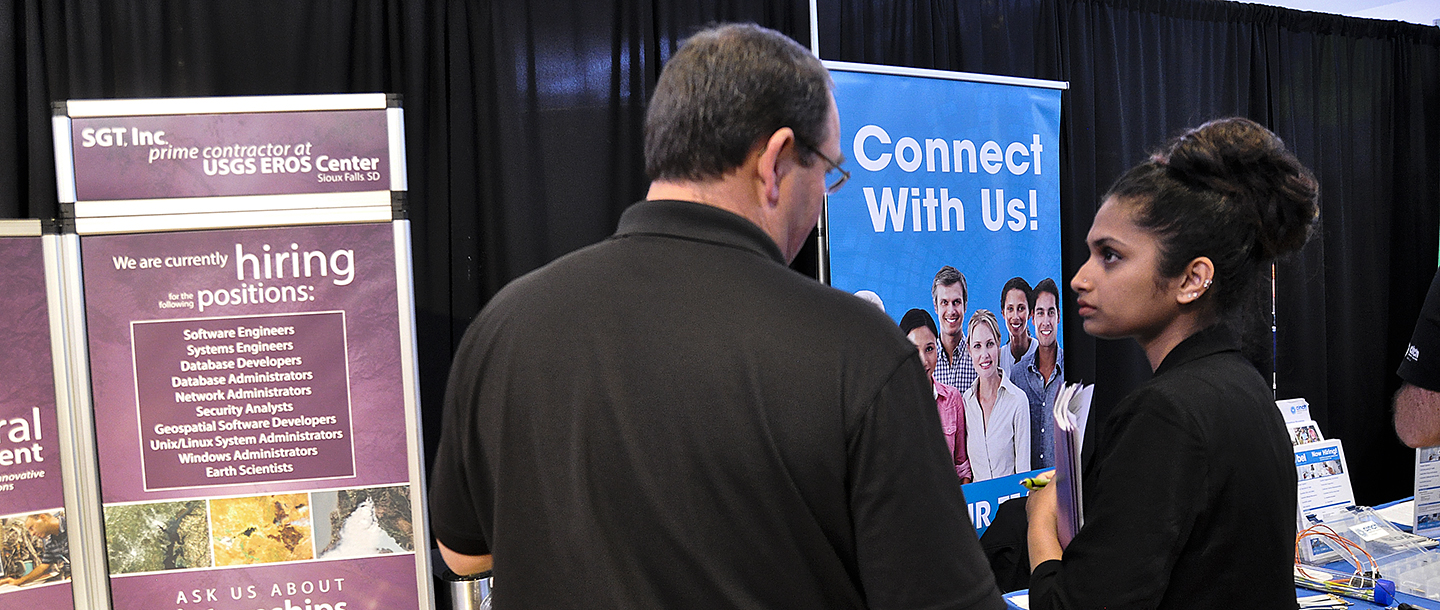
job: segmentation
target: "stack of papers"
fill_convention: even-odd
[[[1060,389],[1054,406],[1056,472],[1050,484],[1056,486],[1058,506],[1058,527],[1059,539],[1062,549],[1068,545],[1083,524],[1083,495],[1080,464],[1084,431],[1093,393],[1093,385],[1067,384]]]

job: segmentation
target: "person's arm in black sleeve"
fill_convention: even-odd
[[[1440,445],[1440,271],[1437,271],[1428,292],[1410,342],[1397,372],[1405,382],[1394,397],[1394,426],[1399,437],[1406,445],[1417,448]]]
[[[432,515],[432,529],[445,564],[458,575],[478,574],[489,570],[494,566],[486,542],[478,536],[478,526],[468,492],[469,486],[465,480],[464,463],[453,455],[454,451],[446,451],[447,442],[443,439],[431,479],[430,492],[430,507]],[[471,523],[475,533],[457,531],[462,524]],[[454,447],[456,442],[448,445]]]
[[[968,515],[966,503],[945,442],[933,396],[916,354],[911,356],[892,374],[855,427],[849,442],[851,509],[855,529],[859,572],[867,603],[870,609],[1001,609],[1005,607]]]
[[[1153,608],[1160,602],[1168,586],[1172,569],[1196,521],[1208,467],[1204,455],[1204,442],[1186,415],[1163,403],[1164,398],[1153,394],[1131,405],[1112,422],[1114,432],[1107,440],[1111,445],[1101,458],[1096,476],[1085,480],[1084,526],[1064,551],[1063,559],[1045,561],[1036,566],[1031,578],[1030,607],[1034,610],[1094,608]]]
[[[474,477],[484,475],[474,470],[483,462],[477,453],[480,449],[473,413],[473,400],[478,393],[476,387],[478,372],[468,368],[475,364],[468,356],[472,351],[466,345],[474,342],[472,330],[456,355],[448,383],[442,419],[441,436],[429,483],[429,507],[431,515],[431,528],[446,563],[457,574],[465,575],[483,572],[491,568],[492,562],[473,491]]]

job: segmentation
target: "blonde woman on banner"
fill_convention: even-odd
[[[1000,365],[1000,334],[997,319],[989,310],[979,309],[971,317],[968,326],[966,348],[977,375],[975,383],[963,393],[967,438],[967,450],[975,482],[1013,474],[1030,470],[1030,415],[1026,395],[1005,376]]]

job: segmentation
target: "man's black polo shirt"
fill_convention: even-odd
[[[934,400],[915,350],[890,319],[871,305],[791,271],[770,237],[742,217],[704,204],[667,201],[638,203],[624,213],[617,234],[517,280],[501,291],[470,326],[454,360],[430,495],[434,531],[441,542],[463,554],[495,554],[496,608],[932,608],[1002,607],[966,513],[964,500],[946,454]]]

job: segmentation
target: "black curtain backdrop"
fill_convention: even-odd
[[[1279,398],[1305,397],[1326,436],[1344,440],[1358,502],[1376,504],[1409,495],[1414,457],[1392,433],[1389,400],[1401,381],[1394,375],[1435,267],[1440,224],[1440,31],[1433,27],[1359,19],[1210,0],[978,0],[973,2],[862,0],[819,0],[821,58],[1069,81],[1071,88],[1062,96],[1062,234],[1065,281],[1087,257],[1084,239],[1101,196],[1116,176],[1183,129],[1219,116],[1245,115],[1275,130],[1316,174],[1321,186],[1322,229],[1298,257],[1277,265],[1275,374]],[[1069,292],[1064,323],[1068,378],[1097,383],[1096,413],[1100,415],[1150,374],[1145,358],[1133,341],[1097,341],[1083,333]]]
[[[473,315],[506,281],[609,234],[622,210],[645,193],[640,131],[646,99],[664,61],[689,32],[711,21],[755,21],[809,44],[808,2],[764,0],[433,1],[369,0],[286,2],[275,0],[0,0],[0,169],[0,218],[56,216],[49,104],[63,99],[370,92],[402,93],[405,106],[423,409],[429,458],[453,346]],[[1361,503],[1376,503],[1407,495],[1412,458],[1389,429],[1388,397],[1399,384],[1394,372],[1435,265],[1440,239],[1440,35],[1437,29],[1203,0],[1062,1],[1058,0],[820,1],[822,58],[1065,80],[1062,135],[1062,236],[1067,274],[1079,266],[1096,200],[1114,176],[1179,129],[1225,114],[1248,115],[1278,131],[1321,179],[1324,229],[1302,256],[1280,267],[1278,376],[1281,397],[1305,396],[1327,435],[1345,439]],[[1064,323],[1070,378],[1099,382],[1101,409],[1149,375],[1143,357],[1133,343],[1094,341],[1081,332],[1070,295]],[[585,303],[575,303],[574,317],[556,324],[587,324]],[[556,345],[554,368],[563,376],[568,345]],[[795,264],[813,274],[813,244]]]
[[[422,402],[427,464],[434,453],[444,388],[454,346],[475,313],[508,281],[570,251],[610,235],[623,209],[645,195],[642,147],[643,109],[664,62],[690,32],[713,21],[751,21],[785,32],[809,47],[809,2],[752,0],[539,0],[403,2],[399,0],[0,0],[0,126],[0,218],[50,218],[58,215],[50,123],[52,101],[69,99],[381,92],[402,94],[405,114]],[[574,317],[556,324],[588,324],[586,303],[574,303]],[[554,367],[563,376],[568,345],[556,345]],[[807,265],[813,276],[814,245]]]

